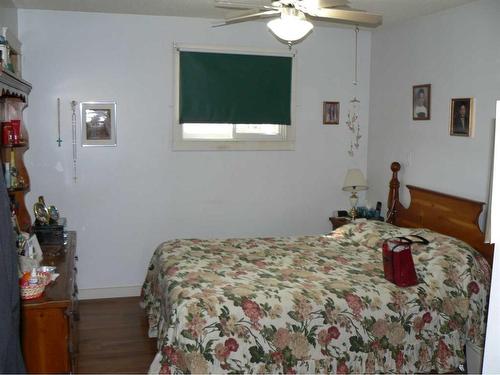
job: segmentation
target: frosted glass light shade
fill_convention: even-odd
[[[342,191],[343,190],[346,191],[355,192],[369,189],[368,188],[367,183],[360,169],[349,169],[346,175]]]
[[[305,37],[313,28],[313,24],[306,20],[301,12],[291,12],[289,13],[283,12],[280,18],[274,19],[268,22],[267,26],[274,35],[280,39],[290,43],[295,42]]]

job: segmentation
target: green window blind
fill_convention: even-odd
[[[221,123],[244,124],[274,124],[291,125],[291,99],[292,57],[237,54],[180,51],[179,103],[179,123]]]

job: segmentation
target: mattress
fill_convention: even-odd
[[[490,267],[478,252],[459,240],[423,229],[400,228],[382,222],[360,221],[342,227],[327,235],[294,237],[209,240],[190,239],[168,241],[159,246],[152,257],[142,291],[151,336],[158,337],[158,354],[151,372],[174,373],[292,373],[454,372],[465,363],[464,347],[466,343],[480,349],[484,341]],[[408,234],[418,234],[429,240],[431,245],[413,245],[413,256],[419,278],[418,286],[400,288],[384,279],[381,246],[384,239]]]

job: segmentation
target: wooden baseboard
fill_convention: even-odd
[[[140,296],[141,286],[127,286],[125,287],[114,287],[102,288],[84,289],[80,289],[78,297],[80,300],[95,299],[115,298],[126,297],[135,297]]]

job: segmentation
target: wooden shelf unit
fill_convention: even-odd
[[[31,91],[32,85],[8,71],[4,70],[0,67],[0,122],[8,122],[12,120],[21,120],[21,142],[17,144],[0,145],[0,157],[2,165],[2,179],[4,174],[3,163],[14,160],[18,172],[18,176],[22,178],[24,185],[19,187],[8,188],[8,192],[15,210],[17,219],[21,230],[29,233],[32,225],[30,215],[25,203],[25,195],[30,189],[30,181],[28,172],[25,166],[23,158],[24,154],[29,148],[29,136],[23,120],[23,112],[28,104],[28,96]]]
[[[8,149],[17,148],[29,148],[29,146],[27,142],[21,142],[23,143],[13,144],[2,145],[2,148]]]

